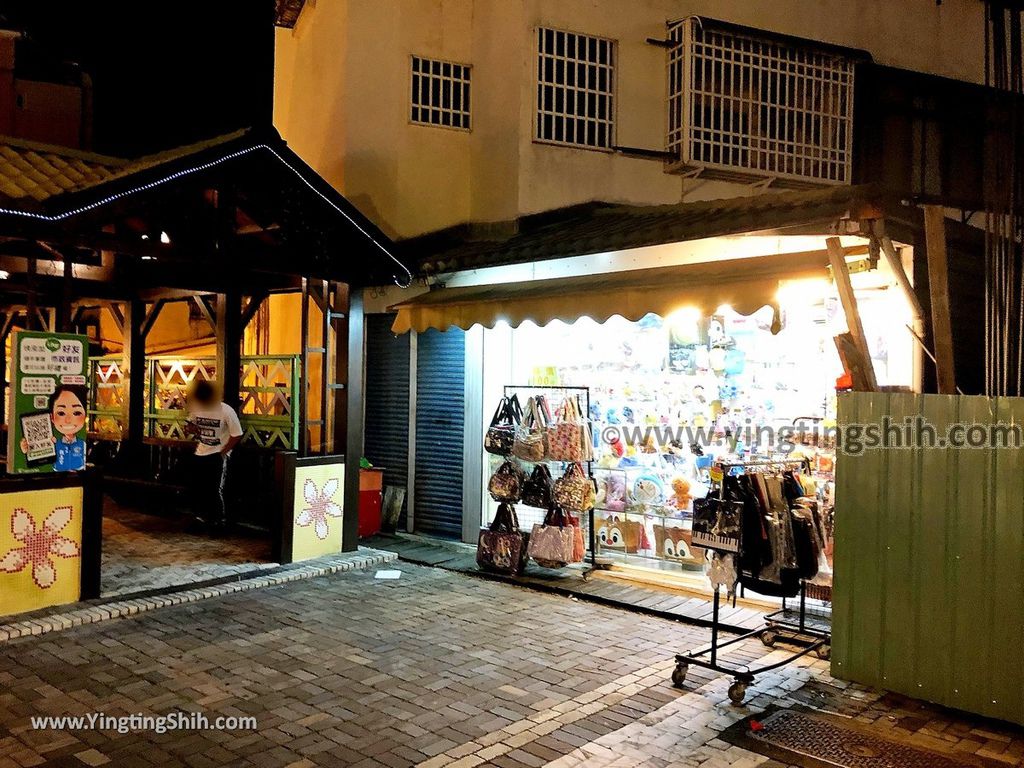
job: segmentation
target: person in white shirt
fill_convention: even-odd
[[[224,489],[230,453],[241,440],[243,432],[236,411],[221,400],[217,388],[210,381],[200,380],[195,383],[189,395],[187,403],[188,418],[186,424],[186,432],[197,440],[189,480],[192,511],[197,525],[208,528],[213,533],[222,532],[226,526],[226,512],[224,498]]]

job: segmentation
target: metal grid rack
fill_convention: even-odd
[[[590,406],[589,387],[545,385],[504,385],[503,392],[506,397],[523,392],[528,392],[530,396],[540,394],[561,393],[555,396],[564,398],[568,392],[575,392],[580,411],[586,423],[590,424]],[[587,543],[589,564],[592,569],[596,567],[596,549],[594,515],[594,507],[591,507],[584,519],[581,515],[581,525],[585,521],[586,529],[584,539]],[[593,460],[579,462],[586,466],[587,475],[593,482]],[[554,461],[546,459],[543,464],[563,466],[568,462]]]
[[[733,676],[734,681],[727,692],[731,701],[738,705],[743,702],[748,686],[753,683],[757,675],[782,667],[812,652],[825,659],[830,656],[831,627],[819,621],[817,617],[809,620],[806,610],[806,584],[801,580],[799,615],[795,622],[788,618],[789,611],[784,600],[783,609],[767,616],[764,627],[756,629],[723,642],[719,642],[720,588],[716,586],[713,597],[712,635],[710,644],[702,648],[676,656],[676,666],[672,674],[672,682],[677,687],[683,686],[690,664]],[[729,666],[718,662],[718,651],[758,636],[765,645],[772,646],[780,640],[801,646],[798,651],[777,662],[759,667]],[[759,461],[715,464],[726,473],[737,468],[747,469],[752,467],[779,468],[807,467],[806,460]],[[724,477],[718,482],[719,499],[724,501]],[[741,540],[735,552],[730,551],[738,561],[743,546]]]

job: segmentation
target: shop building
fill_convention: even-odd
[[[984,111],[984,6],[967,1],[909,8],[896,28],[885,7],[872,2],[762,8],[749,4],[642,2],[623,15],[613,3],[465,2],[305,7],[291,29],[278,29],[275,123],[296,150],[401,243],[406,258],[419,266],[425,284],[406,292],[384,287],[367,295],[367,456],[385,469],[385,483],[408,488],[400,525],[418,532],[472,541],[486,511],[480,434],[505,384],[528,384],[551,346],[569,343],[557,328],[597,339],[627,318],[603,364],[622,367],[623,335],[671,333],[668,316],[683,307],[699,308],[705,327],[720,303],[750,311],[779,303],[774,322],[794,328],[800,302],[817,290],[817,314],[804,312],[802,341],[821,349],[812,413],[797,413],[798,396],[776,416],[828,418],[825,393],[835,389],[837,359],[825,319],[836,316],[835,292],[792,287],[810,273],[827,281],[824,235],[841,235],[851,264],[868,325],[879,323],[873,355],[886,385],[928,390],[935,376],[906,322],[884,326],[894,310],[908,321],[909,307],[868,298],[904,294],[880,255],[878,233],[863,223],[884,220],[924,312],[929,308],[922,225],[905,201],[942,203],[967,224],[980,205],[981,129],[957,118],[966,103]],[[950,218],[953,307],[978,306],[985,286],[968,261],[982,250],[981,233]],[[958,317],[954,347],[964,391],[980,391],[982,332],[977,321]],[[751,259],[735,263],[749,278],[730,293],[713,270],[699,278],[699,263]],[[379,118],[371,127],[345,106],[372,104]],[[581,374],[591,364],[577,359],[574,385],[598,386]],[[773,321],[754,319],[753,346]],[[662,318],[661,330],[642,327],[647,312]],[[679,287],[651,300],[653,287],[670,283]],[[740,408],[761,419],[762,409],[747,401]],[[660,425],[670,403],[648,416]],[[928,324],[923,324],[924,347],[934,348]],[[395,320],[393,307],[417,302]],[[338,109],[312,110],[326,101]],[[496,286],[516,283],[509,295]]]

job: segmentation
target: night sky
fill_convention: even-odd
[[[75,76],[74,62],[91,75],[94,89],[93,150],[118,156],[131,157],[196,141],[247,126],[270,124],[273,83],[273,0],[207,0],[198,3],[181,0],[97,0],[93,2],[57,2],[53,0],[0,0],[0,27],[28,32],[29,40],[18,44],[19,75]]]

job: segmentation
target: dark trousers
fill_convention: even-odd
[[[220,453],[209,455],[192,457],[192,470],[189,478],[192,513],[198,521],[214,526],[223,526],[226,522],[226,513],[224,497],[224,489],[227,471],[227,457]]]

